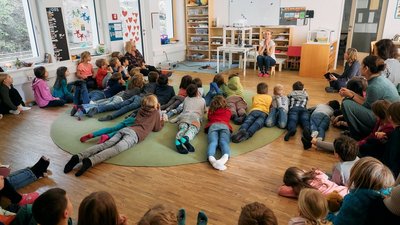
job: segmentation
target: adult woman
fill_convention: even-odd
[[[397,48],[394,44],[390,39],[383,39],[375,43],[373,51],[373,54],[379,57],[384,60],[386,65],[386,69],[382,72],[382,76],[383,75],[391,81],[395,86],[399,85],[400,81],[400,63],[398,59],[397,60],[398,52]]]
[[[346,98],[343,102],[342,110],[345,120],[349,125],[350,135],[357,140],[367,136],[372,130],[376,121],[376,119],[371,109],[371,105],[377,100],[387,100],[391,102],[395,102],[400,101],[400,98],[394,85],[387,79],[380,74],[385,69],[385,65],[384,61],[376,56],[370,55],[363,59],[361,70],[361,74],[367,79],[368,85],[365,98],[346,88],[341,88],[339,92],[341,96]]]
[[[330,93],[333,92],[337,92],[341,89],[339,88],[345,87],[347,83],[352,77],[360,75],[360,64],[357,59],[357,50],[354,48],[348,48],[345,54],[344,53],[344,58],[346,61],[343,73],[341,75],[334,73],[328,73],[324,75],[326,79],[328,79],[330,86],[330,87],[325,88],[326,92]]]
[[[25,107],[23,100],[18,91],[13,87],[12,82],[13,84],[13,79],[10,75],[6,74],[0,74],[0,113],[7,114],[5,113],[19,114],[21,110],[22,111],[28,110],[31,108],[29,107]]]
[[[150,65],[146,65],[145,62],[143,55],[138,51],[136,47],[136,43],[133,41],[127,41],[125,45],[126,54],[125,55],[127,58],[129,62],[128,71],[129,71],[134,68],[139,67],[140,69],[140,74],[141,72],[144,76],[148,76],[149,71],[154,71],[160,73],[155,67]]]
[[[258,48],[257,64],[259,68],[260,71],[258,75],[260,77],[269,77],[270,75],[268,71],[270,67],[275,65],[276,61],[275,52],[275,43],[272,39],[272,32],[268,30],[263,33],[263,38],[264,38],[260,43],[259,50]]]

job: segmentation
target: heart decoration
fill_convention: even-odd
[[[133,13],[132,12],[133,16],[138,17],[138,13]]]
[[[128,17],[129,22],[132,22],[133,17],[132,19],[132,17]]]
[[[139,37],[136,36],[135,39],[136,43],[137,42],[139,41]]]
[[[128,37],[129,33],[127,32],[126,31],[125,36]]]
[[[128,32],[130,32],[132,27],[133,26],[129,25],[126,27],[128,28]]]
[[[135,19],[133,20],[135,24],[137,23],[137,19]]]
[[[140,26],[136,26],[136,29],[139,30],[140,30]]]
[[[127,16],[128,12],[126,10],[122,10],[122,14],[125,18]]]
[[[140,31],[136,32],[136,35],[139,36],[139,32]]]
[[[135,32],[131,32],[132,35],[135,36]]]

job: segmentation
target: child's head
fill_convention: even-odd
[[[186,75],[181,78],[181,82],[179,88],[182,89],[186,89],[188,86],[189,85],[192,83],[192,77],[190,75]]]
[[[129,72],[129,74],[131,77],[138,73],[140,73],[140,68],[132,68]]]
[[[60,224],[61,221],[65,221],[72,216],[73,212],[73,207],[69,199],[66,194],[65,190],[58,188],[53,188],[48,190],[39,196],[35,201],[32,206],[32,213],[34,218],[39,224],[44,225],[55,225]]]
[[[359,147],[357,141],[352,138],[345,135],[342,135],[334,140],[333,144],[334,146],[334,151],[340,159],[342,161],[351,161],[355,160],[358,154]]]
[[[160,75],[157,80],[157,84],[163,86],[163,85],[167,85],[168,83],[168,76],[162,75]]]
[[[159,76],[159,73],[155,72],[156,71],[151,71],[150,73],[149,71],[148,78],[148,82],[151,83],[155,83],[157,80]]]
[[[210,104],[209,110],[212,112],[214,112],[218,109],[223,108],[228,108],[227,102],[225,98],[221,95],[216,95],[212,100]]]
[[[36,78],[46,80],[48,76],[48,73],[45,67],[41,66],[34,68],[34,74]]]
[[[152,94],[144,96],[141,102],[141,107],[146,108],[157,108],[158,104],[158,100],[156,96]]]
[[[336,100],[332,100],[328,102],[328,104],[335,112],[335,110],[339,110],[340,108],[340,103]]]
[[[295,90],[304,90],[304,84],[300,81],[295,82],[292,86],[292,89]]]
[[[106,59],[102,58],[101,59],[97,59],[95,63],[95,65],[99,68],[103,68],[103,69],[107,67],[108,65],[108,63]]]
[[[283,85],[281,84],[276,84],[274,87],[274,91],[273,89],[274,95],[282,95],[284,90],[283,89]]]
[[[355,189],[369,189],[378,191],[384,188],[390,187],[394,185],[394,178],[392,173],[390,169],[380,162],[379,160],[372,157],[363,157],[355,163],[351,169],[348,183],[348,187]]]
[[[91,55],[89,51],[86,51],[82,52],[80,56],[80,60],[79,63],[83,63],[84,62],[86,63],[90,61],[91,59]]]
[[[189,85],[188,85],[186,89],[187,95],[189,97],[196,97],[198,94],[198,88],[195,84],[191,84]]]
[[[57,79],[66,79],[66,76],[70,75],[69,74],[68,68],[64,66],[62,66],[58,68],[56,72],[57,76]]]
[[[309,188],[304,188],[306,189],[302,189],[299,195],[298,200],[298,206],[300,215],[304,218],[308,220],[309,223],[305,223],[308,224],[323,224],[323,219],[327,216],[328,212],[328,203],[325,197],[318,190]]]
[[[125,67],[129,65],[129,61],[127,57],[122,57],[121,56],[120,61],[123,67],[124,65]]]
[[[203,87],[202,86],[202,82],[200,78],[196,78],[194,79],[193,79],[192,83],[194,84],[199,88]]]
[[[102,224],[117,225],[119,218],[119,214],[113,197],[107,192],[99,191],[100,192],[95,192],[84,198],[80,205],[79,209],[78,220],[78,225],[95,225]]]
[[[352,91],[360,96],[363,96],[363,93],[366,89],[367,85],[367,81],[364,77],[360,76],[358,76],[351,78],[347,83],[346,88]]]
[[[399,126],[400,124],[400,102],[395,102],[390,105],[388,109],[388,114],[393,125],[395,126]]]
[[[381,39],[380,41],[376,42],[373,51],[374,51],[373,53],[378,56],[384,60],[389,59],[387,58],[392,58],[396,59],[398,55],[398,51],[396,46],[391,39]]]
[[[268,87],[267,83],[263,82],[262,82],[258,84],[257,87],[257,94],[267,94],[268,92]]]
[[[388,108],[389,108],[391,104],[389,101],[385,100],[376,100],[371,106],[372,111],[376,117],[380,119],[382,121],[386,121],[389,119],[388,112]]]
[[[277,219],[274,213],[271,209],[267,207],[263,204],[258,202],[255,202],[248,204],[243,207],[239,217],[238,224],[239,225],[276,225],[278,224]]]
[[[138,88],[142,88],[144,85],[144,79],[143,74],[139,73],[135,73],[132,77],[131,75],[130,81],[128,86],[128,90],[130,90],[136,87]]]
[[[114,57],[118,58],[122,57],[122,55],[119,51],[115,51],[111,53],[111,58],[115,58]]]
[[[213,81],[214,82],[216,83],[218,87],[221,87],[224,83],[225,85],[224,77],[220,74],[218,74],[214,76]]]
[[[316,176],[315,172],[313,170],[308,172],[304,171],[297,167],[289,167],[285,172],[284,176],[283,181],[286,186],[291,186],[296,195],[298,195],[303,188],[312,188],[311,184],[310,186],[308,182],[308,181],[313,180]]]
[[[122,78],[122,74],[118,72],[115,72],[115,74],[114,72],[110,78],[112,80],[121,80]]]
[[[176,225],[178,224],[177,217],[173,211],[167,209],[162,205],[156,205],[149,209],[137,224],[140,225]]]
[[[121,66],[120,60],[116,57],[113,57],[110,61],[110,65],[113,69],[114,68]]]

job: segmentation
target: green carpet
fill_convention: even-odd
[[[132,166],[170,166],[195,163],[203,162],[207,161],[207,138],[203,128],[191,143],[196,148],[196,152],[185,155],[182,155],[176,152],[174,142],[177,129],[177,124],[167,122],[161,131],[152,133],[142,142],[105,162],[117,165]],[[70,117],[69,110],[57,118],[52,125],[50,134],[55,144],[64,150],[72,154],[76,154],[97,143],[98,138],[92,139],[86,143],[82,143],[78,140],[81,136],[92,132],[101,128],[113,126],[115,123],[124,120],[124,115],[112,121],[100,122],[96,119],[111,113],[109,112],[99,114],[92,118],[85,117],[82,121],[78,121],[75,117]],[[275,128],[263,128],[259,131],[250,139],[239,144],[231,143],[231,154],[233,157],[259,148],[268,144],[280,136],[284,130]],[[250,104],[253,93],[249,92],[245,94],[245,100]],[[238,126],[233,125],[234,131],[238,130]]]

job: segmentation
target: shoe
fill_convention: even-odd
[[[258,77],[263,77],[264,74],[261,72],[259,72],[258,75]]]
[[[239,143],[241,139],[243,139],[244,134],[245,136],[246,131],[242,130],[239,130],[234,136],[233,134],[231,138],[233,143]]]
[[[186,223],[186,212],[184,208],[180,208],[182,209],[179,209],[177,217],[178,223],[178,225],[185,225]]]
[[[250,135],[247,131],[244,131],[242,136],[238,139],[238,143],[242,142],[248,139],[249,139]]]
[[[84,115],[83,111],[80,109],[78,109],[76,114],[77,116],[78,121],[81,121]]]
[[[263,76],[264,77],[265,77],[269,78],[270,76],[271,75],[267,72],[268,73],[264,73]]]
[[[23,106],[21,108],[22,111],[26,111],[31,109],[31,107],[27,107]]]
[[[94,107],[90,109],[89,110],[86,115],[86,116],[91,118],[92,117],[96,114],[98,113],[97,107]]]
[[[70,116],[74,116],[76,113],[78,109],[78,106],[76,105],[75,104],[71,110],[70,115]]]
[[[203,211],[200,211],[198,214],[197,221],[197,225],[207,225],[208,221],[208,217],[206,215]]]
[[[19,201],[18,205],[21,206],[29,204],[33,204],[35,200],[39,197],[39,193],[37,192],[31,192],[33,193],[23,194],[22,193],[22,198],[20,202]]]
[[[68,173],[68,172],[72,171],[73,168],[79,163],[79,159],[78,155],[73,155],[69,161],[67,163],[64,168],[64,173]]]
[[[113,119],[111,115],[108,115],[104,117],[98,119],[98,121],[109,121]]]
[[[74,175],[77,177],[79,177],[80,176],[88,170],[92,165],[91,161],[89,160],[91,159],[85,158],[82,161],[82,166],[79,171]]]
[[[338,90],[337,90],[332,87],[326,87],[325,90],[327,93],[338,93]]]
[[[312,147],[312,142],[311,144],[312,138],[312,137],[310,133],[310,130],[309,129],[305,129],[304,128],[303,133],[301,140],[302,141],[304,150],[306,150]]]
[[[18,110],[9,110],[9,113],[15,115],[21,114],[19,113],[21,112],[17,109]]]
[[[294,136],[295,132],[293,131],[288,131],[284,137],[284,140],[287,141],[288,141],[291,136]]]

